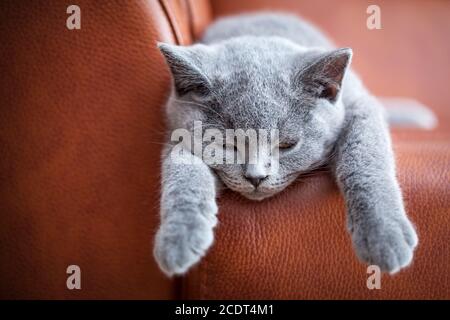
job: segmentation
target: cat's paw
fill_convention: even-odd
[[[392,274],[409,265],[413,258],[413,252],[418,243],[418,238],[413,226],[406,216],[400,216],[393,217],[384,217],[376,219],[372,221],[365,221],[363,225],[360,224],[352,227],[352,238],[354,247],[359,258],[366,263],[379,266],[382,271]]]
[[[215,203],[211,203],[200,211],[198,207],[194,212],[190,209],[181,211],[177,214],[171,214],[172,217],[178,217],[178,219],[173,219],[163,222],[156,235],[154,250],[154,255],[157,262],[162,271],[169,276],[184,274],[188,269],[199,261],[205,254],[208,248],[212,245],[214,238],[213,229],[217,222],[216,215],[217,211],[217,207]]]

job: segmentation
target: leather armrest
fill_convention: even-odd
[[[158,269],[152,255],[153,234],[159,222],[159,169],[161,143],[164,130],[162,107],[167,97],[170,81],[168,70],[156,45],[156,41],[174,42],[170,24],[159,1],[121,1],[100,3],[96,0],[76,1],[81,10],[81,30],[68,30],[65,23],[67,3],[59,1],[6,1],[0,2],[1,30],[0,69],[0,298],[38,299],[113,298],[163,299],[175,297],[175,286]],[[81,268],[81,290],[68,290],[66,268],[73,263]]]

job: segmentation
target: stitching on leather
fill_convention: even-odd
[[[163,10],[170,25],[175,38],[177,44],[182,44],[182,37],[181,33],[178,28],[176,16],[176,14],[172,14],[172,12],[170,8],[170,5],[164,0],[159,0],[159,2]]]
[[[195,25],[194,27],[195,21],[194,21],[195,19],[194,14],[193,7],[190,0],[185,0],[185,3],[187,8],[188,16],[189,28],[191,36],[191,38],[193,42],[197,40],[195,37]]]
[[[176,31],[177,31],[179,38],[179,44],[183,45],[184,44],[185,44],[184,40],[183,33],[180,29],[179,27],[181,24],[176,13],[172,11],[170,12],[173,12],[173,18],[175,22]]]

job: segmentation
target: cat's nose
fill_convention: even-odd
[[[246,178],[249,182],[255,186],[255,188],[258,187],[258,186],[263,180],[267,178],[267,174],[266,176],[250,177],[246,177]]]
[[[262,181],[268,177],[267,172],[265,166],[260,163],[255,163],[257,164],[248,164],[246,170],[245,174],[245,178],[256,188]]]

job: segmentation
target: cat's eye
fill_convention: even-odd
[[[296,143],[292,142],[280,142],[278,146],[279,150],[280,149],[288,150],[293,148],[294,146],[295,148]]]

